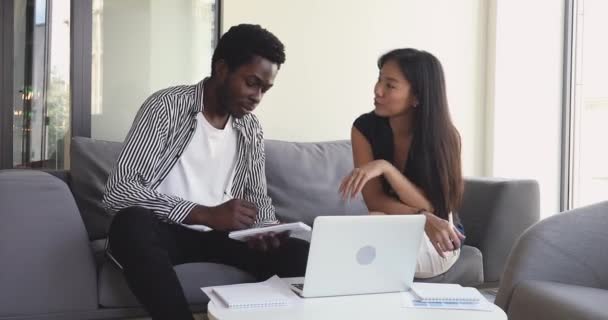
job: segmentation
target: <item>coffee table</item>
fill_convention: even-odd
[[[471,320],[507,320],[506,314],[496,305],[492,311],[483,311],[424,309],[403,308],[402,297],[400,293],[387,293],[385,294],[378,294],[302,299],[302,303],[292,306],[261,309],[229,309],[216,305],[210,301],[208,305],[208,316],[210,320],[281,320],[286,319],[301,320],[334,319],[346,319],[350,320],[367,319],[399,320],[430,319]]]

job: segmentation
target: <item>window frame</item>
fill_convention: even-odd
[[[572,209],[573,205],[573,195],[572,184],[574,180],[572,167],[573,163],[573,142],[575,97],[574,93],[575,85],[575,78],[576,74],[574,68],[576,57],[576,38],[577,10],[578,0],[565,0],[563,55],[562,102],[561,153],[560,165],[561,169],[560,174],[560,211],[564,211]]]
[[[0,42],[1,46],[0,53],[0,169],[9,168],[13,168],[13,140],[13,136],[12,132],[13,122],[12,100],[13,94],[13,75],[14,25],[14,1],[0,1]]]

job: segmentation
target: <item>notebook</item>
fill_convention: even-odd
[[[448,302],[471,303],[479,303],[483,297],[477,289],[470,287],[463,287],[457,284],[426,283],[415,282],[411,288],[412,292],[420,302]]]
[[[243,230],[235,231],[229,233],[229,237],[236,240],[245,241],[249,237],[270,232],[279,233],[289,231],[291,236],[306,236],[310,237],[311,227],[301,222],[296,222],[292,223],[279,224],[268,226],[256,228],[252,228]]]
[[[435,309],[458,310],[486,311],[491,311],[496,310],[497,306],[485,299],[481,299],[478,303],[464,302],[452,302],[448,301],[440,302],[422,302],[410,291],[400,293],[402,296],[402,307],[408,308],[423,309]]]
[[[212,291],[219,300],[228,308],[261,308],[282,306],[286,306],[291,304],[290,298],[268,285],[261,283],[253,283],[231,286],[214,287]]]

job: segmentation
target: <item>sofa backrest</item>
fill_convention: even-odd
[[[367,210],[361,197],[348,201],[342,201],[338,192],[340,181],[353,168],[350,142],[346,140],[342,141],[313,143],[298,143],[273,140],[265,140],[266,172],[269,194],[276,208],[278,218],[285,222],[300,221],[311,224],[316,216],[323,215],[365,214]],[[71,187],[89,235],[92,240],[100,239],[106,237],[111,219],[100,206],[105,184],[109,174],[118,157],[123,144],[118,142],[111,142],[81,137],[75,137],[72,142],[71,175]]]
[[[105,185],[111,170],[115,163],[124,143],[116,142],[111,142],[81,137],[72,138],[71,153],[70,186],[88,233],[91,240],[95,240],[105,238],[111,221],[111,218],[101,206],[101,202]]]
[[[273,201],[279,219],[286,221],[301,221],[311,225],[315,217],[321,215],[352,215],[367,214],[367,209],[360,194],[354,199],[346,201],[342,200],[338,192],[339,185],[342,180],[353,168],[352,154],[350,141],[345,140],[340,141],[313,143],[299,143],[274,140],[265,140],[266,172],[268,187],[268,192]]]

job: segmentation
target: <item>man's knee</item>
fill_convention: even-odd
[[[310,246],[308,242],[297,238],[287,238],[281,247],[281,251],[278,258],[279,260],[274,263],[280,264],[277,274],[282,277],[299,277],[304,276],[308,258],[309,248]]]

